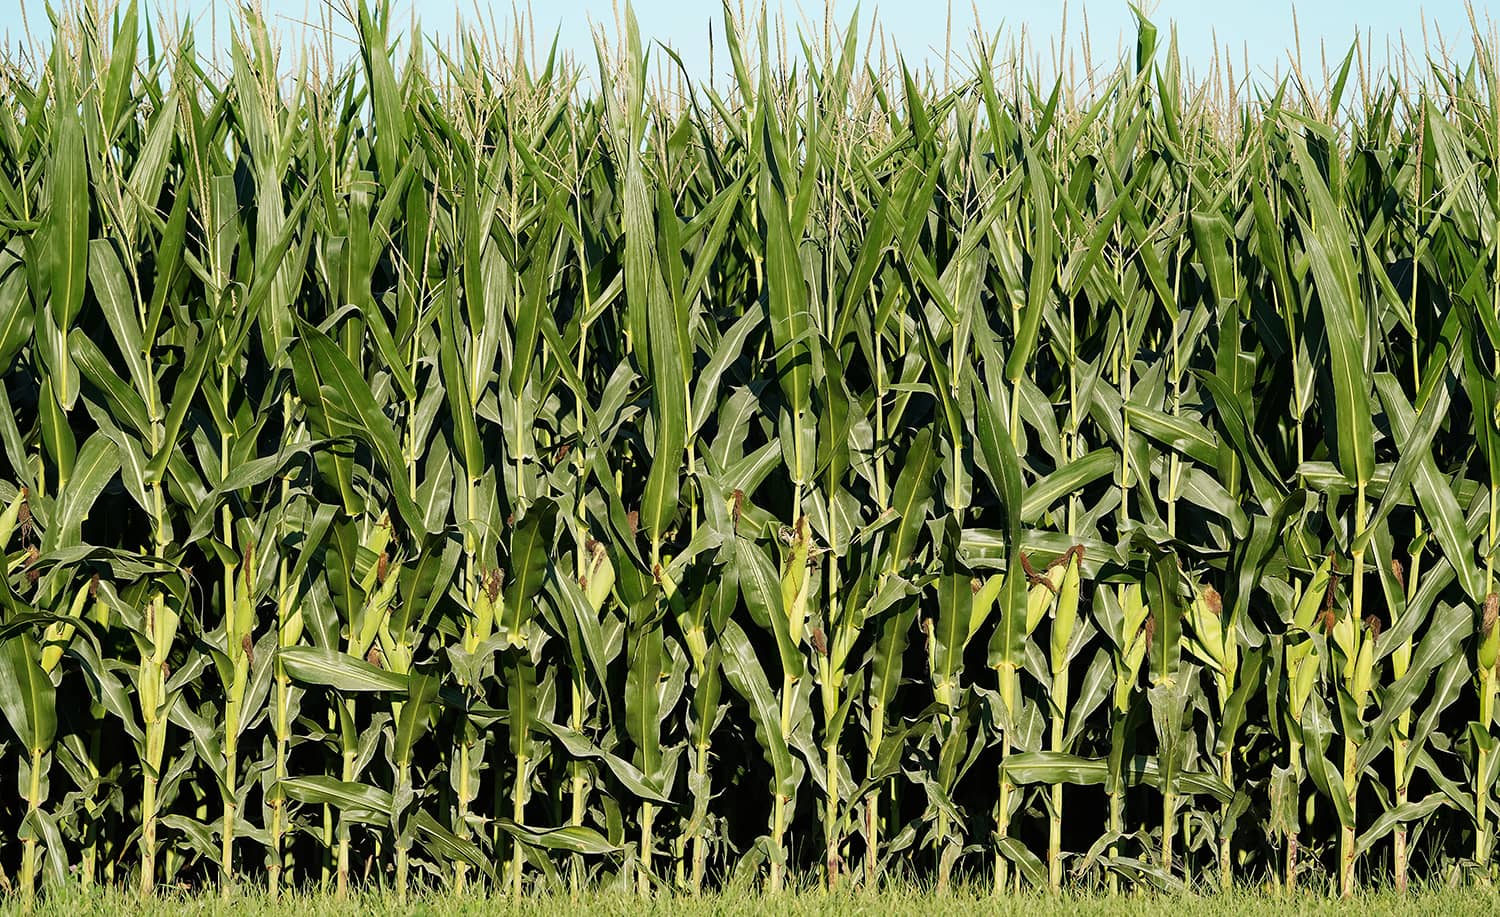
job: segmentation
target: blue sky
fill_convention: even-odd
[[[1292,0],[1155,0],[1141,0],[1157,26],[1176,25],[1184,58],[1198,71],[1207,66],[1216,45],[1230,48],[1238,70],[1246,57],[1256,74],[1287,70],[1287,54],[1295,42]],[[1422,45],[1424,21],[1430,41],[1443,34],[1452,48],[1467,46],[1471,34],[1464,0],[1313,0],[1296,5],[1305,67],[1318,67],[1320,43],[1326,42],[1330,57],[1340,57],[1357,31],[1369,35],[1379,63],[1388,43],[1403,35],[1415,48]],[[1024,28],[1044,67],[1051,67],[1051,48],[1062,39],[1071,48],[1080,48],[1085,16],[1096,61],[1113,61],[1123,38],[1133,36],[1133,16],[1124,0],[957,0],[952,6],[956,50],[962,50],[972,32],[976,6],[985,28],[1014,40]],[[874,14],[908,59],[941,67],[947,22],[947,0],[835,0],[834,16],[842,24],[858,8],[863,33]],[[676,48],[695,77],[706,77],[709,69],[708,40],[710,19],[718,26],[720,0],[635,0],[634,6],[643,34]],[[614,29],[613,0],[536,0],[532,5],[538,43],[545,45],[555,32],[562,46],[592,59],[591,23]],[[441,36],[452,33],[456,17],[471,23],[497,23],[504,30],[511,18],[512,0],[395,0],[404,23],[414,8],[425,31]],[[325,0],[261,0],[270,18],[286,38],[298,38],[306,31],[302,21],[320,19]],[[141,0],[144,9],[171,18],[189,14],[202,23],[218,12],[221,27],[236,0]],[[45,22],[42,0],[0,0],[0,41],[15,42],[22,33],[23,12],[34,29]],[[771,11],[782,11],[789,25],[822,34],[823,0],[768,0]],[[1492,4],[1486,0],[1474,0],[1475,13],[1484,24]],[[722,72],[725,60],[721,52],[714,64]],[[1062,31],[1065,6],[1068,29]]]

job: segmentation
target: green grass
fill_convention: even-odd
[[[35,914],[77,917],[134,913],[147,917],[182,914],[245,917],[318,917],[351,913],[435,917],[480,914],[552,915],[565,910],[573,915],[673,915],[677,917],[748,914],[805,915],[921,915],[925,917],[977,913],[1001,915],[1071,915],[1109,917],[1116,915],[1169,914],[1178,917],[1278,914],[1361,915],[1489,915],[1500,911],[1500,888],[1428,889],[1407,895],[1371,890],[1347,900],[1333,900],[1312,891],[1289,896],[1272,889],[1258,890],[1245,887],[1228,894],[1136,895],[1115,896],[1026,894],[995,899],[983,887],[959,888],[946,895],[935,895],[925,886],[905,884],[875,892],[851,891],[829,893],[814,889],[763,897],[738,889],[696,897],[682,896],[642,900],[626,893],[589,893],[577,898],[545,895],[516,902],[504,896],[417,895],[402,905],[392,892],[366,892],[342,903],[330,895],[300,894],[275,902],[257,894],[167,893],[145,904],[129,891],[99,891],[49,897],[38,904]],[[0,908],[3,914],[21,913],[15,901]]]

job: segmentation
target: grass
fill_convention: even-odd
[[[1500,38],[1474,24],[1472,64],[1445,56],[1387,78],[1359,47],[1320,80],[1194,82],[1168,33],[1141,19],[1131,53],[1083,83],[1051,83],[976,22],[972,58],[955,83],[890,62],[857,19],[804,40],[726,6],[720,36],[734,79],[688,86],[627,10],[593,63],[527,53],[524,38],[463,29],[444,54],[384,0],[328,4],[360,51],[345,61],[280,43],[249,4],[226,55],[212,56],[131,1],[73,0],[38,58],[0,51],[0,878],[24,906],[49,889],[109,887],[103,899],[52,899],[49,910],[138,912],[119,892],[186,894],[183,909],[257,910],[234,890],[319,889],[286,908],[481,910],[534,893],[550,913],[568,889],[639,895],[715,890],[692,907],[879,912],[942,906],[1033,911],[1071,887],[1126,893],[1076,907],[1190,906],[1132,894],[1225,888],[1213,911],[1269,906],[1252,881],[1357,897],[1360,876],[1374,889],[1500,881],[1493,840],[1500,774],[1500,234]],[[865,899],[813,895],[814,883],[852,889],[862,877],[888,877],[894,890]],[[1430,891],[1419,909],[1496,911],[1492,899]]]
[[[232,915],[236,917],[319,917],[352,913],[441,917],[502,912],[517,915],[628,915],[632,917],[760,914],[795,915],[920,915],[924,917],[979,913],[998,915],[1068,915],[1110,917],[1117,915],[1169,914],[1175,917],[1258,915],[1262,914],[1377,915],[1489,915],[1500,911],[1500,887],[1429,888],[1401,895],[1391,890],[1366,890],[1347,900],[1334,900],[1308,889],[1289,896],[1275,889],[1243,886],[1229,892],[1105,896],[1086,893],[1049,896],[1038,893],[994,898],[984,886],[957,886],[947,894],[936,895],[926,886],[907,882],[877,891],[850,890],[831,893],[812,888],[765,897],[737,888],[699,896],[671,896],[642,900],[624,891],[532,897],[518,902],[506,896],[416,894],[403,905],[392,891],[359,892],[345,902],[326,894],[297,893],[276,902],[261,894],[182,893],[165,890],[155,899],[144,903],[128,890],[99,890],[51,896],[39,902],[34,914],[76,917],[133,913],[145,917],[160,915]],[[22,912],[14,899],[0,907],[0,915]]]

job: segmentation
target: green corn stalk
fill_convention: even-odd
[[[842,695],[846,676],[845,667],[853,641],[849,635],[854,628],[831,623],[839,617],[838,577],[837,558],[829,557],[827,606],[833,638],[820,629],[814,629],[812,639],[816,654],[815,677],[820,689],[824,727],[824,769],[828,783],[823,822],[825,884],[831,889],[837,886],[841,865],[840,842],[841,800],[839,784],[841,773],[840,737],[843,723],[849,709]]]
[[[1187,609],[1184,617],[1189,632],[1184,639],[1185,647],[1214,674],[1216,713],[1222,728],[1227,728],[1230,703],[1237,687],[1240,661],[1239,641],[1231,618],[1225,614],[1222,598],[1212,585],[1201,587]],[[1224,828],[1219,839],[1218,861],[1221,887],[1227,891],[1233,887],[1231,839],[1227,829],[1230,803],[1225,803],[1223,815]],[[1233,742],[1220,740],[1220,776],[1226,785],[1234,786]]]
[[[553,501],[544,498],[533,504],[523,518],[517,520],[510,539],[511,576],[501,598],[503,613],[496,621],[508,647],[504,655],[508,667],[507,700],[511,751],[515,770],[510,790],[511,818],[517,826],[525,827],[535,755],[532,731],[538,701],[536,661],[532,653],[534,600],[543,585],[549,566],[549,556],[554,536],[557,508]],[[524,853],[519,836],[513,843],[510,870],[511,893],[519,899],[522,892]]]
[[[1361,722],[1364,710],[1369,701],[1372,682],[1375,646],[1380,631],[1378,619],[1358,620],[1353,613],[1338,619],[1332,629],[1331,636],[1338,668],[1339,707],[1343,724],[1343,780],[1341,789],[1346,805],[1339,807],[1341,822],[1339,886],[1341,895],[1348,897],[1353,893],[1356,854],[1355,837],[1359,782],[1358,755],[1363,729]],[[1359,609],[1362,597],[1356,579],[1354,607]]]
[[[275,787],[270,799],[271,813],[269,829],[270,844],[268,873],[269,891],[274,901],[279,896],[285,865],[283,844],[287,831],[286,797],[281,787],[290,774],[288,767],[288,756],[291,737],[291,683],[279,651],[299,644],[304,624],[300,612],[295,609],[295,594],[291,582],[290,559],[283,554],[278,563],[277,590],[277,656],[274,672],[273,726],[275,763],[274,768]],[[289,489],[289,480],[282,478],[283,506]]]
[[[801,675],[801,653],[794,648],[800,647],[808,631],[809,606],[814,587],[811,539],[807,519],[804,515],[792,527],[781,565],[779,611],[772,617],[784,664],[780,706],[780,731],[784,741],[791,744]],[[787,826],[787,806],[794,800],[778,790],[773,801],[771,844],[774,854],[770,871],[770,888],[773,893],[780,892],[784,881],[785,837]]]
[[[635,711],[627,713],[629,724],[640,724],[633,730],[638,750],[634,764],[645,773],[654,770],[659,758],[659,697],[654,689],[660,677],[662,648],[657,634],[642,626],[633,634],[631,678],[627,685],[628,707],[633,699]],[[639,803],[639,869],[636,878],[636,893],[642,897],[648,896],[651,888],[655,806],[653,802],[646,800]]]
[[[588,605],[596,619],[601,616],[614,588],[615,570],[602,543],[589,541],[579,553],[578,581],[584,592]],[[582,761],[575,761],[571,766],[571,805],[570,824],[582,827],[588,803],[588,771]],[[587,688],[583,680],[583,671],[575,673],[572,685],[572,727],[581,734],[586,726],[584,706]],[[583,863],[575,858],[573,888],[575,893],[581,892]],[[701,754],[706,760],[706,750]]]
[[[277,657],[273,669],[274,688],[273,707],[271,714],[274,751],[274,784],[270,794],[268,885],[272,900],[279,898],[285,867],[284,840],[288,832],[287,800],[283,787],[290,775],[288,757],[293,736],[291,718],[294,689],[282,658],[282,651],[299,645],[306,624],[300,606],[302,560],[293,565],[290,539],[294,530],[291,525],[292,479],[290,475],[282,475],[279,480],[280,508],[277,533],[280,549],[277,563],[276,596]],[[285,428],[293,428],[293,396],[287,391],[282,397],[282,417]],[[311,540],[305,502],[301,516],[303,534]],[[309,557],[304,546],[302,557]]]
[[[1392,734],[1392,758],[1395,777],[1395,797],[1397,806],[1405,805],[1409,800],[1409,783],[1405,775],[1408,769],[1412,715],[1409,709],[1399,715]],[[1421,518],[1419,514],[1416,519],[1416,533],[1409,555],[1410,572],[1406,573],[1396,558],[1391,560],[1394,575],[1400,585],[1407,588],[1405,598],[1409,609],[1415,603],[1417,587],[1420,581],[1422,548],[1424,540]],[[1396,889],[1404,894],[1408,889],[1409,861],[1407,828],[1404,824],[1396,829],[1393,839],[1393,868]],[[1397,645],[1391,656],[1391,676],[1398,683],[1410,670],[1414,646],[1413,638],[1409,637]]]
[[[938,616],[928,631],[929,676],[934,698],[942,712],[940,726],[946,730],[945,743],[964,738],[963,719],[959,709],[966,691],[960,680],[964,650],[988,619],[1005,583],[1005,574],[995,575],[983,580],[965,575],[959,567],[956,554],[957,530],[951,526],[945,537],[944,560],[949,569],[938,580]],[[953,864],[962,846],[962,837],[952,837],[947,807],[940,807],[937,814],[936,834],[939,862],[936,885],[944,892],[948,889]],[[943,789],[951,795],[953,788],[952,780],[942,780]]]
[[[1050,656],[1052,680],[1051,697],[1051,745],[1054,752],[1061,754],[1065,752],[1065,732],[1068,715],[1069,666],[1078,616],[1081,582],[1082,547],[1074,546],[1062,559],[1063,572],[1057,599],[1051,610],[1052,624],[1050,643]],[[1049,890],[1055,894],[1061,891],[1063,871],[1062,860],[1063,784],[1059,782],[1051,786],[1051,806],[1049,814],[1048,869]]]
[[[414,669],[414,630],[423,623],[430,599],[422,594],[424,568],[435,561],[450,568],[457,563],[457,552],[434,547],[445,543],[436,539],[426,545],[409,569],[398,560],[388,564],[384,574],[387,580],[398,580],[401,599],[399,605],[393,604],[378,626],[376,651],[385,670],[405,680],[408,686],[405,696],[392,695],[391,711],[394,733],[389,755],[395,777],[392,798],[391,822],[395,851],[395,885],[398,898],[405,902],[411,889],[410,862],[414,831],[408,801],[415,797],[412,775],[413,747],[427,730],[431,719],[431,708],[439,686],[435,678]]]
[[[1475,660],[1478,671],[1479,713],[1479,747],[1476,757],[1476,791],[1475,806],[1479,834],[1476,840],[1476,860],[1482,869],[1487,869],[1493,855],[1491,846],[1493,841],[1487,815],[1493,780],[1490,774],[1493,749],[1493,725],[1496,714],[1497,681],[1500,677],[1500,628],[1497,624],[1497,613],[1500,609],[1500,596],[1490,592],[1485,601],[1479,631],[1479,637]]]
[[[1002,841],[1009,838],[1015,787],[1006,765],[1006,760],[1012,752],[1014,725],[1020,716],[1022,703],[1020,674],[1027,642],[1043,618],[1054,610],[1066,572],[1066,565],[1050,567],[1044,574],[1035,571],[1024,554],[1016,553],[1019,562],[1005,574],[1006,582],[1000,596],[1013,603],[1001,610],[1001,620],[989,647],[989,662],[998,674],[1000,699],[1008,721],[1000,774],[997,832]],[[998,895],[1010,885],[1009,856],[1003,852],[997,853],[995,865],[995,890]],[[1016,601],[1024,595],[1023,603]]]
[[[4,642],[3,666],[0,670],[0,694],[4,700],[4,714],[25,746],[18,776],[24,777],[26,787],[27,825],[24,833],[20,880],[22,908],[29,912],[34,904],[37,879],[37,841],[41,828],[37,820],[45,801],[42,796],[43,776],[51,762],[52,745],[56,736],[55,689],[48,670],[43,667],[40,658],[44,650],[30,637],[23,633]]]
[[[390,555],[388,549],[393,539],[389,517],[383,515],[378,522],[365,528],[360,546],[362,554],[373,555],[374,560],[351,586],[351,605],[343,651],[350,660],[367,661],[371,655],[398,588],[400,578],[390,575]],[[340,779],[347,784],[358,780],[357,761],[359,741],[353,696],[341,698],[334,706],[333,711],[340,739],[341,757]],[[352,866],[351,838],[353,821],[349,813],[340,812],[336,829],[337,848],[335,870],[337,896],[342,900],[349,896]]]
[[[45,628],[40,643],[24,632],[5,640],[0,658],[0,706],[23,746],[20,775],[24,779],[27,814],[22,833],[21,900],[24,911],[33,909],[38,875],[38,840],[43,831],[40,821],[46,800],[43,794],[44,781],[51,765],[57,730],[56,691],[53,674],[73,637],[85,606],[97,589],[97,578],[79,588],[71,599],[58,595],[59,610],[63,613]],[[18,493],[0,518],[0,548],[7,543],[27,496]]]
[[[879,865],[880,833],[880,806],[883,781],[875,777],[877,762],[885,748],[886,735],[897,689],[901,683],[905,651],[917,610],[915,604],[905,598],[908,582],[899,575],[914,551],[934,488],[932,474],[936,460],[929,433],[924,431],[912,442],[889,498],[898,521],[877,580],[876,593],[892,596],[892,607],[881,613],[869,657],[869,688],[867,695],[868,732],[866,738],[868,796],[865,813],[865,881],[874,881]],[[876,428],[880,428],[883,414],[877,397]]]
[[[1106,787],[1109,797],[1108,829],[1111,837],[1108,854],[1112,859],[1120,855],[1117,839],[1124,834],[1126,793],[1124,768],[1129,746],[1129,732],[1141,675],[1148,651],[1155,637],[1155,621],[1150,612],[1141,583],[1132,583],[1118,589],[1118,600],[1113,603],[1101,597],[1112,642],[1113,689],[1111,693],[1111,742]],[[1117,891],[1117,879],[1112,871],[1110,882],[1111,894]],[[1112,613],[1114,608],[1120,609],[1117,620]]]
[[[158,590],[149,598],[145,613],[145,631],[150,641],[142,651],[136,674],[136,686],[145,727],[145,754],[143,767],[140,894],[148,898],[154,892],[157,839],[159,777],[166,753],[167,728],[169,724],[166,679],[168,658],[181,620],[163,590]],[[164,545],[158,543],[157,556],[164,554]]]
[[[865,745],[867,758],[866,783],[868,787],[864,815],[865,844],[864,873],[866,882],[873,882],[878,874],[880,859],[880,803],[884,781],[877,770],[877,763],[886,746],[888,725],[887,717],[900,682],[907,639],[916,615],[915,604],[898,599],[879,617],[869,657],[868,724]]]
[[[1399,560],[1392,558],[1391,563],[1399,585],[1406,587],[1406,602],[1409,607],[1414,604],[1421,577],[1422,551],[1428,539],[1423,515],[1419,510],[1413,517],[1413,535],[1408,554],[1408,570],[1402,571]],[[1409,787],[1406,778],[1412,721],[1411,711],[1404,711],[1399,715],[1392,737],[1392,750],[1396,805],[1400,806],[1408,803]],[[1396,829],[1393,841],[1393,867],[1397,891],[1407,892],[1409,871],[1408,832],[1406,824]],[[1398,681],[1408,674],[1414,647],[1409,636],[1399,644],[1391,656],[1391,675]],[[1405,309],[1414,326],[1422,317],[1418,305],[1419,271],[1412,270]],[[1413,391],[1422,392],[1422,364],[1418,336],[1414,334],[1411,340],[1411,371]],[[1415,214],[1414,227],[1420,220],[1424,203],[1424,178],[1419,172],[1410,180],[1412,191],[1411,204]],[[1412,249],[1414,263],[1424,250],[1427,240],[1414,234]],[[1418,139],[1424,132],[1420,114],[1417,127]]]
[[[1288,697],[1286,710],[1288,719],[1288,765],[1291,775],[1291,791],[1299,798],[1293,798],[1289,804],[1291,822],[1287,830],[1284,881],[1288,891],[1295,889],[1298,872],[1300,795],[1303,779],[1303,712],[1319,681],[1320,659],[1318,642],[1312,639],[1313,629],[1330,598],[1332,556],[1324,559],[1297,600],[1285,649],[1284,671]]]
[[[1183,608],[1178,591],[1180,572],[1176,558],[1163,552],[1151,560],[1145,591],[1151,608],[1154,625],[1148,639],[1150,687],[1148,697],[1160,748],[1158,754],[1162,785],[1162,822],[1159,858],[1161,868],[1170,874],[1173,868],[1179,792],[1178,779],[1182,751],[1181,720],[1184,712],[1189,672],[1185,671],[1181,661]]]
[[[699,673],[694,703],[693,782],[697,788],[693,793],[696,812],[689,831],[691,842],[691,874],[689,887],[696,895],[703,889],[706,878],[708,851],[707,830],[703,823],[707,816],[711,785],[709,781],[713,726],[718,710],[718,699],[721,688],[720,651],[716,648],[708,651]]]
[[[80,866],[80,882],[85,890],[92,889],[99,880],[100,837],[102,833],[102,817],[103,803],[96,788],[88,794],[86,806],[95,821],[87,833]],[[102,705],[92,704],[89,713],[89,757],[92,762],[102,761],[103,724]],[[101,632],[108,632],[111,616],[110,601],[105,594],[110,589],[105,583],[102,588],[94,588],[95,599],[90,615],[93,625]],[[100,776],[97,764],[91,769],[91,776],[96,779]],[[4,526],[0,523],[0,544],[4,543],[3,532]],[[95,580],[92,585],[100,587],[100,580]]]
[[[689,731],[689,748],[692,769],[688,787],[693,798],[693,811],[684,830],[685,862],[680,855],[678,883],[696,894],[702,891],[707,865],[707,824],[709,795],[711,791],[709,766],[713,732],[719,713],[719,699],[722,688],[721,649],[709,643],[709,638],[727,617],[737,594],[731,581],[723,581],[714,589],[697,582],[704,571],[692,568],[688,588],[679,587],[669,576],[664,582],[671,583],[668,600],[683,635],[691,664],[694,684]],[[605,578],[589,590],[591,595],[599,595],[600,605],[607,596],[607,584],[613,581],[613,570],[605,566],[598,571]],[[733,576],[728,566],[707,575]],[[698,598],[691,607],[685,603],[689,592],[697,592]]]
[[[238,773],[238,743],[244,704],[253,658],[253,633],[255,620],[256,554],[253,543],[247,545],[240,569],[226,568],[235,574],[226,583],[225,607],[228,611],[225,621],[225,652],[229,660],[230,670],[225,689],[223,818],[221,833],[221,853],[226,895],[233,878],[233,846],[237,813]]]

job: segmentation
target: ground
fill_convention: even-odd
[[[772,897],[742,892],[641,901],[633,897],[606,893],[588,894],[576,900],[564,896],[531,898],[515,905],[505,897],[417,895],[403,905],[391,893],[364,893],[346,903],[318,894],[298,895],[275,904],[258,894],[162,896],[143,909],[133,894],[116,891],[55,895],[37,902],[36,914],[63,917],[90,917],[130,913],[142,915],[225,915],[229,917],[328,917],[351,913],[421,917],[456,917],[481,914],[548,915],[631,917],[657,915],[680,917],[771,914],[788,917],[810,915],[910,915],[928,917],[963,914],[1015,915],[1019,917],[1121,917],[1160,913],[1174,917],[1308,914],[1371,917],[1378,915],[1438,915],[1456,917],[1500,914],[1500,888],[1430,889],[1404,895],[1372,890],[1345,902],[1311,893],[1288,896],[1273,889],[1244,889],[1228,895],[1126,896],[1064,896],[1057,898],[1030,894],[998,900],[978,891],[940,896],[911,887],[874,893],[854,891],[830,894],[815,889]],[[0,914],[21,913],[18,901],[0,903]]]

